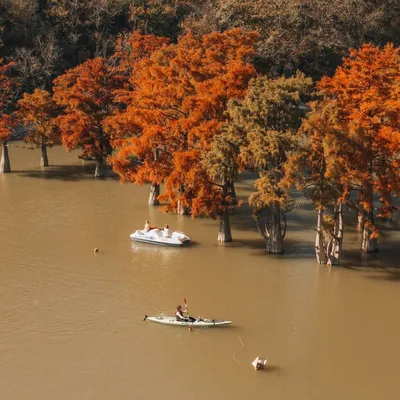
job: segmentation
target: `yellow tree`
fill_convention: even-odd
[[[47,148],[61,143],[60,133],[56,119],[60,111],[50,93],[41,89],[37,89],[31,94],[25,93],[22,98],[17,102],[18,110],[16,113],[19,118],[21,118],[28,132],[24,139],[27,143],[31,143],[41,149],[41,166],[46,168],[49,164],[48,161]]]

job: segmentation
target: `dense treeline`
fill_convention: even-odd
[[[334,1],[308,0],[65,0],[0,0],[0,16],[1,38],[0,58],[15,62],[15,69],[21,81],[24,90],[31,92],[36,88],[50,89],[52,79],[64,71],[79,64],[87,58],[99,56],[105,57],[112,54],[115,41],[118,34],[135,30],[148,34],[167,37],[174,41],[188,29],[195,35],[228,30],[237,27],[258,32],[260,37],[255,50],[256,68],[270,75],[292,74],[298,69],[315,80],[326,74],[331,75],[350,48],[357,48],[366,41],[380,46],[390,42],[400,45],[400,2],[396,0],[338,0]]]
[[[187,215],[218,218],[220,222],[218,241],[232,241],[229,218],[230,211],[237,203],[233,182],[245,168],[256,172],[255,190],[248,200],[268,253],[283,254],[287,214],[294,207],[290,189],[295,187],[309,192],[317,214],[316,256],[320,263],[339,264],[344,234],[343,211],[345,205],[356,210],[362,236],[361,249],[374,252],[377,248],[376,217],[390,217],[394,210],[393,199],[400,192],[400,55],[395,43],[398,37],[397,3],[345,1],[338,4],[311,0],[297,1],[193,1],[72,0],[0,1],[4,9],[2,24],[3,56],[0,66],[0,141],[2,148],[0,173],[11,170],[7,143],[18,123],[26,128],[25,140],[41,149],[41,166],[48,166],[47,147],[63,143],[67,150],[80,149],[82,158],[96,160],[96,177],[104,176],[107,163],[126,182],[151,184],[149,205],[165,204],[165,210]],[[382,47],[363,43],[370,40]],[[337,66],[342,55],[348,56]]]

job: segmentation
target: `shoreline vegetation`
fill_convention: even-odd
[[[297,205],[293,190],[302,193],[311,201],[316,217],[315,257],[320,264],[339,265],[342,258],[346,212],[353,213],[360,236],[360,248],[363,253],[377,253],[381,221],[390,221],[398,209],[396,199],[400,191],[400,52],[396,27],[396,10],[382,3],[378,13],[368,8],[367,1],[350,16],[338,4],[313,7],[305,0],[302,8],[290,1],[275,16],[272,2],[262,1],[265,8],[261,20],[254,17],[257,10],[248,2],[206,2],[201,6],[191,1],[153,1],[132,3],[126,0],[106,1],[95,7],[93,3],[69,5],[64,0],[54,0],[45,4],[34,1],[27,17],[33,28],[30,34],[19,29],[26,22],[8,9],[0,22],[2,43],[0,65],[0,174],[13,170],[7,144],[21,126],[27,147],[40,149],[40,167],[49,168],[47,149],[61,144],[67,151],[80,150],[80,159],[95,161],[94,178],[103,178],[110,166],[123,183],[150,184],[148,204],[179,215],[213,218],[219,221],[217,240],[223,244],[233,241],[230,216],[243,205],[236,197],[235,183],[244,170],[255,174],[254,189],[248,198],[249,210],[268,254],[284,254],[288,215]],[[292,47],[288,35],[298,39],[301,31],[304,48]],[[319,30],[298,22],[313,21]],[[281,33],[275,38],[269,25]],[[352,27],[357,22],[364,32]],[[300,20],[289,19],[289,15],[299,16]],[[19,1],[12,5],[17,12]]]

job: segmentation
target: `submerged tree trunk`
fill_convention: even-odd
[[[160,194],[160,185],[158,184],[152,184],[151,186],[149,198],[148,203],[151,206],[155,206],[160,204],[158,197]]]
[[[180,215],[190,215],[190,207],[187,207],[189,206],[183,204],[181,200],[178,200],[177,205],[177,214]],[[185,190],[184,186],[182,185],[179,191],[181,196],[183,194]]]
[[[223,211],[221,215],[219,220],[220,224],[219,225],[218,242],[224,243],[232,241],[232,237],[231,232],[229,216],[229,206],[231,193],[230,193],[233,183],[233,182],[224,179],[222,187],[222,203]]]
[[[315,247],[317,262],[321,264],[335,265],[339,265],[342,252],[343,234],[343,203],[337,203],[334,207],[334,211],[333,220],[330,222],[324,222],[324,210],[320,209],[318,213],[317,231]]]
[[[43,142],[41,146],[41,161],[40,163],[41,167],[48,167],[49,165],[48,161],[47,148],[46,144]]]
[[[361,247],[362,251],[367,252],[375,252],[378,250],[377,245],[377,239],[374,233],[375,233],[373,229],[374,225],[373,197],[373,192],[372,185],[368,182],[366,193],[366,200],[370,205],[370,210],[365,215],[362,232],[362,238]]]
[[[321,208],[318,212],[317,229],[315,245],[315,250],[317,262],[320,264],[326,264],[327,262],[327,256],[325,243],[324,236],[324,229],[323,222],[324,212]]]
[[[357,220],[357,230],[358,232],[362,232],[364,226],[365,216],[364,218],[364,213],[360,210],[358,211]]]
[[[158,184],[152,184],[151,186],[148,204],[151,206],[155,206],[160,204],[158,197],[160,194],[160,185]],[[153,152],[153,157],[155,164],[158,160],[158,149],[154,149]]]
[[[328,258],[327,265],[339,265],[342,252],[343,234],[343,204],[339,203],[334,206],[334,227],[333,234],[327,245],[327,252]]]
[[[364,252],[374,252],[378,251],[377,240],[377,238],[371,238],[372,232],[371,230],[366,227],[365,226],[362,232],[362,243],[361,247]]]
[[[229,218],[229,213],[227,205],[222,215],[220,217],[219,225],[218,242],[224,243],[228,242],[232,242],[232,237]]]
[[[100,158],[96,160],[96,161],[95,178],[101,178],[105,176],[106,169],[106,165],[104,161],[104,158]]]
[[[184,205],[183,205],[181,201],[178,201],[177,210],[178,215],[190,215],[190,208]]]
[[[1,142],[2,153],[0,163],[0,173],[4,173],[11,172],[11,170],[9,156],[7,144],[6,140]]]
[[[285,236],[286,230],[286,219],[284,215],[281,210],[280,205],[276,203],[268,208],[265,218],[264,225],[265,226],[261,226],[260,218],[257,218],[257,226],[261,234],[264,238],[266,246],[266,251],[271,254],[283,254],[283,240]]]
[[[374,232],[372,229],[373,224],[374,220],[373,211],[372,209],[368,214],[367,220],[364,223],[362,233],[362,238],[361,247],[362,251],[367,252],[374,252],[378,251],[377,240],[376,236],[375,238],[374,236]]]
[[[363,196],[364,192],[362,189],[358,192],[357,205],[357,230],[358,232],[362,232],[364,226],[365,218],[365,213],[361,205],[361,202],[363,202]]]

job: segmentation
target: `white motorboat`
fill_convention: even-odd
[[[156,228],[153,228],[148,231],[142,230],[137,230],[129,236],[130,238],[138,242],[142,242],[159,245],[179,247],[184,245],[190,243],[191,239],[186,235],[182,232],[173,230],[169,237],[164,234],[164,230]]]

